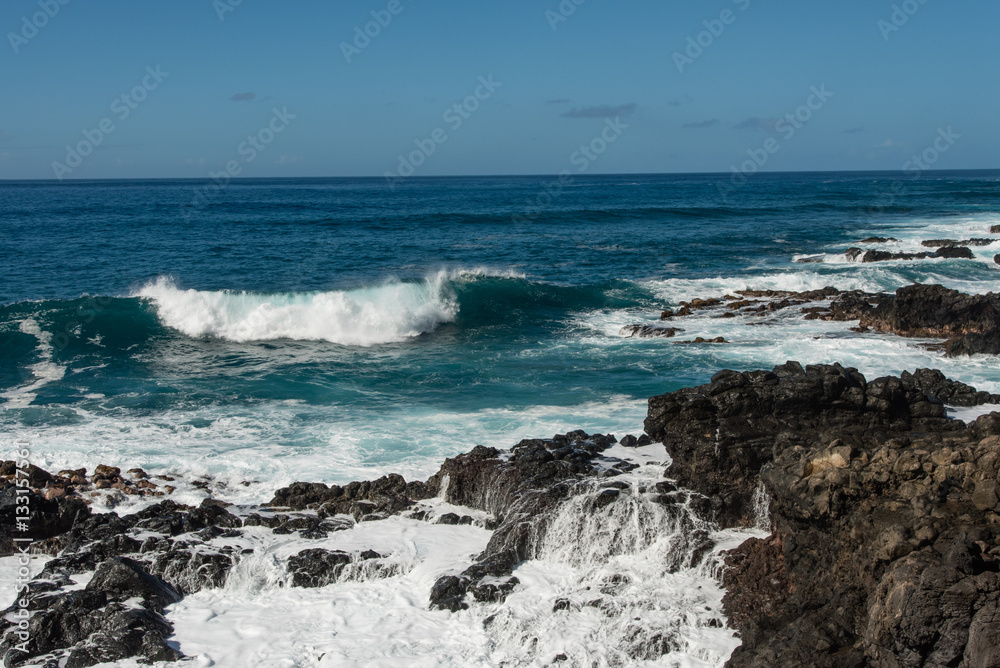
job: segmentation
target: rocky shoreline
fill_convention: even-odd
[[[429,607],[453,611],[501,602],[520,585],[516,566],[534,557],[559,508],[582,497],[585,514],[638,495],[660,506],[681,527],[668,571],[696,566],[713,547],[707,527],[742,527],[756,523],[762,491],[769,500],[770,537],[749,540],[726,556],[724,613],[743,641],[729,666],[815,665],[819,666],[1000,665],[1000,413],[986,414],[969,424],[946,417],[945,400],[977,404],[998,399],[929,370],[868,381],[854,369],[788,363],[769,371],[718,373],[709,384],[651,398],[643,437],[616,437],[578,432],[521,442],[508,451],[480,447],[445,462],[440,471],[425,482],[408,482],[397,475],[341,487],[299,482],[276,491],[271,503],[257,509],[232,509],[209,498],[196,508],[164,500],[133,514],[95,513],[75,492],[44,498],[58,479],[33,468],[33,481],[48,485],[30,491],[37,549],[55,556],[21,595],[30,613],[23,645],[17,636],[16,603],[7,611],[3,649],[11,667],[44,657],[75,667],[139,656],[148,662],[180,659],[163,608],[198,590],[222,585],[242,553],[219,542],[252,529],[311,539],[398,514],[443,524],[477,523],[493,532],[487,547],[466,570],[441,577],[430,592]],[[346,577],[380,578],[396,574],[390,556],[368,550],[355,553],[305,548],[287,561],[292,586],[319,587]],[[655,447],[662,442],[674,462],[661,481],[639,489],[619,480],[638,465],[619,453]],[[429,515],[421,501],[438,498],[478,513]],[[6,527],[13,518],[13,483],[5,482],[0,509]],[[670,646],[646,643],[628,649],[634,658],[652,658]],[[7,535],[3,553],[14,553]],[[85,573],[85,587],[73,582]]]
[[[1000,354],[1000,293],[967,294],[938,285],[914,284],[900,288],[894,293],[871,293],[858,290],[842,291],[832,287],[800,292],[775,290],[739,290],[736,294],[681,302],[679,308],[664,310],[659,318],[664,324],[636,324],[622,328],[621,335],[631,337],[674,337],[684,330],[676,324],[696,314],[723,319],[741,317],[749,319],[748,324],[765,324],[764,318],[799,313],[803,319],[858,323],[850,329],[858,333],[876,332],[910,338],[940,339],[940,343],[928,344],[952,356],[983,354]],[[699,343],[725,343],[724,338],[701,340]]]
[[[283,561],[287,587],[322,587],[339,581],[381,579],[398,575],[403,567],[395,555],[371,549],[337,550],[309,546],[341,531],[393,518],[447,525],[475,525],[490,533],[487,545],[465,568],[439,576],[428,594],[427,607],[452,613],[478,606],[498,606],[523,587],[517,567],[540,556],[554,531],[582,539],[584,525],[596,518],[617,551],[669,538],[659,567],[664,575],[698,567],[720,579],[726,591],[718,617],[707,615],[703,624],[720,628],[725,618],[741,640],[727,666],[1000,666],[1000,412],[989,412],[1000,398],[926,369],[870,380],[851,367],[787,363],[768,371],[719,371],[708,384],[650,398],[643,435],[621,437],[577,431],[521,442],[506,451],[480,446],[449,460],[427,481],[407,481],[397,475],[342,486],[298,481],[276,491],[266,505],[237,507],[207,496],[198,507],[176,503],[169,496],[183,481],[107,466],[50,473],[21,461],[0,464],[0,556],[21,555],[27,537],[33,553],[49,557],[40,574],[25,583],[1,621],[3,664],[81,667],[133,657],[149,663],[183,658],[164,610],[188,595],[222,586],[260,541],[289,536],[302,548]],[[859,322],[856,329],[945,340],[939,347],[952,355],[1000,351],[1000,295],[966,295],[938,286],[915,285],[882,295],[826,289],[802,293],[748,290],[715,299],[693,300],[661,315],[670,323],[698,312],[753,317],[799,308],[804,317]],[[615,650],[626,661],[654,660],[683,646],[677,629],[641,627],[642,612],[632,612]],[[591,606],[608,616],[624,615],[614,596],[629,584],[627,574],[614,574],[580,599],[552,601],[552,616]],[[96,511],[102,494],[144,499],[145,507],[131,514]],[[722,529],[763,529],[734,550],[722,551],[716,538]],[[948,417],[946,406],[981,407],[982,415],[968,423]],[[14,534],[21,498],[31,508],[30,524]],[[537,657],[545,665],[574,665],[566,654]],[[622,526],[610,525],[621,507]],[[647,522],[637,529],[637,508]]]

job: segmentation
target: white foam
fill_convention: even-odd
[[[853,242],[848,245],[868,249],[887,249],[893,252],[918,253],[935,252],[937,248],[923,245],[922,241],[951,239],[959,242],[972,238],[991,239],[992,243],[985,246],[970,246],[977,271],[998,269],[993,258],[1000,249],[1000,237],[989,232],[991,226],[1000,222],[996,214],[978,214],[976,215],[901,221],[892,225],[882,225],[874,232],[878,235],[895,239],[884,243],[871,243]],[[967,280],[943,273],[947,269],[953,271],[971,261],[967,259],[930,258],[922,260],[898,260],[888,261],[889,266],[895,265],[910,270],[911,278],[892,288],[913,282],[912,272],[918,272],[925,283],[939,283],[964,292],[984,292],[992,287],[988,281],[984,282],[981,276],[977,279]],[[859,258],[852,260],[844,255],[845,245],[837,244],[830,247],[827,253],[812,255],[795,255],[793,260],[812,260],[828,265],[856,265],[860,268],[876,265],[885,267],[886,263],[861,263]]]
[[[873,264],[863,265],[867,270],[862,272],[840,273],[822,272],[810,269],[807,263],[786,271],[749,275],[693,279],[681,278],[660,279],[647,281],[643,284],[653,291],[656,297],[664,301],[665,305],[673,305],[696,298],[720,297],[741,290],[777,290],[798,292],[820,289],[827,286],[832,286],[842,290],[862,290],[870,292],[878,292],[898,287],[908,282],[890,268]]]
[[[198,504],[207,492],[187,484],[200,477],[209,477],[212,495],[234,503],[258,503],[269,500],[276,488],[297,480],[344,484],[353,480],[372,479],[388,473],[400,473],[410,480],[427,478],[438,470],[443,460],[480,444],[505,449],[521,439],[555,434],[578,428],[621,435],[641,429],[647,401],[616,395],[604,401],[565,406],[502,407],[463,412],[411,406],[381,413],[375,421],[369,415],[329,406],[310,407],[296,402],[271,402],[240,407],[223,406],[164,410],[153,417],[76,408],[78,419],[48,426],[42,432],[25,429],[14,435],[32,442],[33,463],[49,471],[86,467],[91,471],[99,464],[144,469],[151,474],[170,474],[179,480],[167,483],[178,488],[170,498],[183,503]],[[121,512],[160,498],[119,498]]]
[[[3,408],[24,408],[31,404],[40,389],[48,384],[62,379],[66,373],[66,367],[53,361],[54,349],[52,343],[53,335],[49,332],[42,330],[38,322],[32,318],[27,318],[19,324],[19,331],[34,336],[38,341],[36,351],[39,361],[26,367],[34,375],[34,380],[29,384],[9,390],[0,395],[8,401]]]
[[[224,588],[196,593],[167,609],[178,645],[194,667],[216,665],[377,667],[440,666],[444,667],[548,665],[557,654],[567,654],[567,665],[720,667],[740,642],[722,622],[718,554],[761,532],[716,531],[712,558],[697,567],[671,568],[691,552],[686,539],[692,526],[678,524],[678,516],[642,490],[663,479],[666,454],[661,445],[637,450],[615,448],[607,454],[634,455],[641,468],[615,479],[634,488],[611,505],[594,510],[587,503],[597,491],[572,498],[559,512],[537,558],[519,565],[514,574],[521,582],[503,604],[475,603],[467,610],[454,613],[428,609],[429,591],[439,576],[462,572],[486,546],[490,533],[474,526],[445,526],[398,517],[360,524],[317,541],[275,534],[260,528],[246,529],[240,546],[255,550],[232,572]],[[397,574],[387,578],[343,581],[318,589],[291,588],[285,566],[289,557],[308,546],[354,552],[373,548],[398,566]],[[663,656],[654,651],[649,660],[631,660],[622,653],[623,646],[643,643],[656,648],[660,636],[671,638],[670,652]],[[561,598],[569,601],[569,609],[553,612],[553,604]]]
[[[433,331],[440,324],[453,321],[458,311],[458,305],[448,285],[448,272],[440,272],[420,283],[388,282],[378,286],[347,291],[265,294],[240,291],[205,291],[179,289],[170,279],[160,278],[142,288],[136,295],[150,300],[155,304],[158,316],[165,325],[192,337],[215,337],[240,342],[286,339],[324,341],[345,345],[367,346],[400,341]]]
[[[961,420],[969,424],[975,421],[978,417],[995,412],[1000,412],[1000,405],[994,404],[984,404],[984,405],[969,407],[948,407],[948,411],[949,417]]]
[[[28,568],[27,577],[21,579],[24,581],[29,580],[38,574],[52,557],[44,555],[31,554],[27,558],[27,565],[20,562],[26,558],[18,555],[0,557],[0,610],[5,609],[14,603],[17,597],[19,584],[18,579],[22,577],[19,573],[19,569]]]

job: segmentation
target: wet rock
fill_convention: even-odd
[[[437,492],[427,489],[423,482],[407,483],[401,475],[392,474],[373,481],[353,482],[343,487],[336,485],[330,486],[320,483],[295,482],[288,487],[277,490],[268,505],[278,507],[287,507],[295,510],[318,509],[321,515],[350,515],[359,521],[367,516],[385,516],[409,509],[418,500],[429,498]]]
[[[894,238],[888,237],[882,237],[875,236],[864,239],[858,243],[881,243],[898,242],[899,240]]]
[[[938,257],[947,258],[974,259],[975,255],[970,248],[963,246],[945,246],[937,249],[935,253]]]
[[[969,295],[937,285],[913,285],[898,289],[894,296],[883,300],[874,308],[860,314],[860,324],[876,331],[911,337],[948,338],[945,348],[949,355],[985,353],[992,354],[1000,353],[1000,295],[990,293],[983,295]]]
[[[167,644],[165,639],[173,632],[169,624],[162,616],[163,607],[180,599],[179,594],[163,581],[149,574],[140,563],[128,559],[116,558],[103,562],[84,590],[49,597],[42,608],[30,618],[23,647],[27,653],[13,648],[20,640],[14,633],[6,635],[0,646],[7,662],[18,662],[44,655],[53,655],[61,660],[60,665],[83,667],[105,662],[112,663],[134,657],[150,661],[173,661],[182,658],[181,654]]]
[[[941,371],[929,369],[918,369],[912,373],[905,371],[900,376],[902,382],[907,386],[912,387],[926,395],[931,402],[936,401],[954,406],[966,407],[977,406],[985,404],[1000,404],[1000,395],[977,390],[969,385],[946,378]]]
[[[663,337],[668,338],[673,337],[679,332],[684,330],[675,327],[666,328],[649,325],[637,325],[623,327],[620,331],[620,335],[630,338],[642,338]]]
[[[0,542],[0,556],[8,556],[15,553],[14,538],[31,538],[35,540],[50,539],[67,531],[77,522],[89,517],[91,512],[86,503],[76,495],[68,495],[65,486],[60,494],[55,492],[43,494],[28,489],[26,493],[19,493],[17,485],[7,482],[0,482]],[[17,513],[18,501],[18,495],[27,499],[31,513],[26,519]],[[44,479],[39,475],[36,479]]]
[[[1000,516],[996,512],[1000,489],[996,483],[1000,450],[1000,413],[985,415],[970,425],[946,418],[942,398],[973,404],[988,396],[930,369],[869,381],[852,369],[790,362],[764,373],[719,372],[710,384],[652,398],[645,429],[664,443],[673,459],[670,484],[700,492],[707,502],[700,510],[728,527],[753,522],[753,498],[761,484],[768,494],[772,536],[748,541],[726,557],[724,612],[743,640],[727,665],[735,667],[801,665],[819,666],[990,665],[997,633],[987,620],[995,620],[1000,599]]]
[[[996,242],[996,239],[982,238],[974,238],[960,241],[949,239],[942,239],[926,240],[921,242],[923,246],[935,248],[963,246],[986,246]]]
[[[322,587],[336,582],[340,577],[346,565],[350,564],[353,560],[350,554],[340,551],[333,551],[318,548],[303,550],[289,559],[288,568],[292,576],[292,585],[299,587]]]
[[[467,578],[463,578],[456,576],[444,576],[436,581],[432,588],[430,595],[430,608],[435,609],[447,610],[453,612],[466,609],[469,607],[465,600],[470,583]]]

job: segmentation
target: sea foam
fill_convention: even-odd
[[[240,342],[276,340],[314,340],[354,346],[368,346],[401,341],[431,332],[440,324],[453,321],[458,312],[458,305],[449,285],[449,273],[440,272],[420,282],[387,282],[377,286],[345,291],[295,292],[268,294],[240,291],[204,291],[178,288],[169,278],[159,278],[140,289],[136,295],[152,302],[162,323],[190,337],[213,337]]]

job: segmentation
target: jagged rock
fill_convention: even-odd
[[[25,643],[26,653],[13,648],[19,639],[16,633],[7,634],[0,646],[6,661],[19,662],[29,658],[47,654],[65,657],[63,665],[81,668],[103,662],[114,662],[137,656],[148,661],[175,661],[183,656],[168,645],[164,639],[173,631],[161,614],[165,606],[180,599],[179,594],[163,581],[149,574],[139,563],[129,559],[115,558],[102,563],[84,590],[47,597],[43,605],[29,620]],[[132,601],[142,601],[142,607],[137,607]],[[15,611],[16,603],[8,612]],[[5,621],[3,627],[11,625]]]
[[[288,487],[277,490],[274,497],[268,505],[299,510],[310,508],[319,509],[321,516],[342,514],[351,515],[360,520],[368,516],[392,514],[410,508],[415,501],[432,497],[437,491],[429,489],[421,482],[407,483],[401,475],[392,474],[373,481],[353,482],[343,487],[336,485],[330,486],[320,483],[295,482]]]
[[[876,307],[859,314],[861,326],[877,331],[911,337],[948,338],[946,349],[950,355],[983,353],[1000,354],[1000,295],[990,293],[983,295],[969,295],[937,285],[911,285],[897,290],[895,296],[883,299]]]
[[[975,403],[986,396],[931,369],[868,382],[856,371],[838,366],[803,366],[792,361],[769,372],[719,372],[710,384],[651,398],[646,430],[665,444],[674,462],[668,473],[677,484],[710,497],[705,509],[724,526],[749,524],[754,497],[761,483],[768,494],[772,536],[748,541],[727,556],[725,612],[743,640],[727,665],[734,667],[803,665],[818,666],[996,665],[996,618],[1000,593],[1000,489],[996,485],[1000,456],[1000,412],[984,416],[969,425],[945,417],[942,397]]]
[[[974,238],[960,241],[949,239],[944,239],[926,240],[921,242],[923,246],[936,248],[960,246],[987,246],[997,241],[995,239],[983,238]]]
[[[623,327],[620,332],[621,335],[631,338],[674,337],[679,332],[684,330],[675,327],[665,328],[656,326],[635,324],[634,325]]]
[[[350,554],[340,551],[332,551],[318,548],[303,550],[289,559],[288,569],[292,575],[292,585],[300,587],[322,587],[337,581],[346,565],[352,562],[352,558]]]
[[[938,257],[947,258],[974,259],[975,256],[971,249],[965,246],[945,246],[937,249],[935,253]]]
[[[1000,404],[1000,395],[977,390],[969,385],[946,378],[943,373],[937,370],[925,369],[918,369],[912,373],[904,371],[900,377],[904,385],[912,386],[927,396],[930,401],[936,400],[952,406],[968,407],[986,404]]]
[[[19,529],[18,520],[25,521],[23,517],[16,514],[18,487],[12,483],[2,481],[0,491],[0,556],[8,556],[15,553],[14,538],[31,538],[36,541],[52,538],[65,532],[77,522],[89,517],[91,513],[90,509],[79,497],[62,495],[54,498],[48,498],[29,488],[23,496],[27,496],[31,514],[26,520],[27,531]],[[52,476],[38,468],[35,474],[35,481],[48,481]]]
[[[875,236],[864,239],[858,243],[881,243],[898,242],[899,239],[888,237],[882,237]]]

